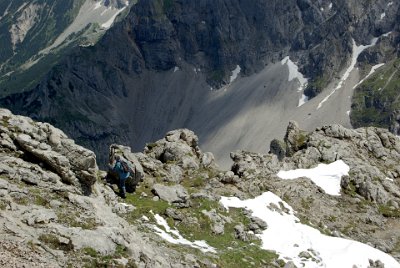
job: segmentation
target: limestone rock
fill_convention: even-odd
[[[179,206],[183,205],[186,206],[189,200],[189,196],[186,190],[183,186],[179,185],[171,186],[167,186],[160,184],[154,184],[152,190],[155,195],[159,196],[161,200],[167,201],[169,203]]]

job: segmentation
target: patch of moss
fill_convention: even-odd
[[[38,239],[42,242],[44,243],[51,248],[54,249],[66,251],[70,251],[73,250],[73,246],[71,242],[70,242],[67,244],[61,243],[56,235],[52,234],[41,234]]]
[[[225,74],[224,70],[220,69],[216,69],[208,74],[208,79],[207,77],[208,83],[209,81],[212,85],[214,84],[218,84],[222,82],[225,76]]]
[[[215,262],[221,267],[265,267],[272,262],[278,258],[278,255],[274,252],[261,249],[259,246],[254,245],[250,245],[242,248],[238,248],[230,250],[226,250],[221,254],[219,259]]]
[[[310,196],[306,198],[302,198],[301,201],[301,205],[304,209],[308,210],[311,209],[311,206],[314,200],[311,196]]]
[[[300,150],[305,147],[306,144],[308,140],[308,136],[309,136],[307,132],[303,131],[301,131],[297,137],[296,144],[297,142],[297,148]]]
[[[0,210],[6,210],[7,206],[7,204],[5,200],[0,200]]]
[[[99,255],[99,253],[94,249],[90,247],[86,247],[82,249],[83,253],[86,255],[88,255],[94,258],[98,257]]]
[[[29,198],[26,196],[19,195],[17,196],[13,196],[13,201],[18,204],[20,205],[27,206],[29,203]]]
[[[136,264],[132,261],[128,261],[128,265],[122,266],[114,261],[117,259],[124,258],[128,258],[128,253],[127,248],[121,245],[117,245],[117,246],[113,254],[109,255],[102,255],[95,250],[95,249],[88,247],[81,249],[82,253],[89,257],[85,258],[84,257],[83,263],[84,262],[82,266],[87,268],[104,267],[120,267],[137,268]]]
[[[388,205],[379,205],[378,209],[379,213],[380,213],[385,217],[396,218],[400,218],[400,210],[395,208]]]
[[[99,225],[95,218],[87,217],[82,216],[78,211],[63,210],[58,212],[57,211],[58,222],[65,225],[69,227],[79,227],[83,229],[91,230],[96,229]]]
[[[320,76],[310,82],[309,83],[304,91],[304,94],[311,99],[318,95],[320,93],[321,93],[324,88],[328,85],[329,81],[327,77],[323,76]]]

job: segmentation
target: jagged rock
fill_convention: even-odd
[[[201,162],[204,167],[216,167],[215,160],[215,159],[214,155],[210,152],[205,152],[207,153],[204,153],[201,159]]]
[[[53,221],[57,220],[57,216],[53,210],[45,209],[34,209],[34,210],[23,213],[23,216],[22,221],[26,223],[27,225],[32,226],[36,224],[47,224]]]
[[[271,153],[276,155],[277,156],[279,161],[281,161],[286,155],[286,146],[284,142],[277,139],[273,139],[270,144],[270,151]]]
[[[285,268],[297,268],[297,266],[291,261],[290,261],[286,263],[284,267]]]
[[[183,170],[180,166],[176,165],[167,165],[167,166],[165,169],[169,175],[165,177],[167,182],[179,183],[182,181],[183,177]]]
[[[167,208],[165,214],[169,217],[170,217],[175,220],[179,221],[183,221],[184,217],[182,213],[181,214],[178,210],[171,208]]]
[[[370,266],[369,264],[368,268],[384,268],[385,266],[380,260],[376,260],[376,261],[370,259],[369,262]]]
[[[268,226],[266,222],[261,219],[257,217],[251,216],[250,218],[251,222],[248,228],[256,234],[261,234],[263,230],[267,229]]]
[[[231,221],[231,219],[221,215],[219,215],[215,209],[213,209],[210,211],[203,210],[202,213],[203,214],[209,218],[212,223],[213,223],[211,228],[213,233],[213,234],[220,235],[224,233],[224,227],[225,223],[230,223]]]
[[[191,131],[187,129],[180,129],[168,132],[164,138],[152,144],[148,144],[145,149],[144,154],[168,164],[174,163],[184,169],[191,169],[195,170],[199,169],[202,164],[205,167],[215,167],[215,163],[213,155],[210,153],[202,153],[198,145],[198,137]]]
[[[183,186],[179,185],[171,186],[167,186],[160,184],[155,184],[152,189],[153,193],[158,196],[161,199],[177,206],[188,206],[189,196],[186,190]]]
[[[286,132],[284,139],[286,146],[286,155],[288,156],[292,156],[299,148],[298,139],[299,141],[300,130],[298,125],[297,122],[293,121],[290,121],[288,126]]]
[[[220,176],[219,177],[219,181],[225,184],[234,184],[239,182],[239,176],[234,174],[234,172],[232,171],[228,171]]]
[[[241,240],[245,242],[250,241],[256,239],[255,235],[246,231],[244,226],[243,224],[239,224],[234,227],[235,233],[235,238]]]
[[[49,167],[51,171],[60,176],[64,182],[75,185],[80,184],[84,192],[90,193],[92,186],[96,180],[98,170],[94,153],[82,147],[77,145],[71,140],[61,131],[46,123],[35,123],[32,119],[25,117],[12,115],[11,112],[4,109],[0,109],[0,120],[5,127],[1,129],[1,136],[9,137],[7,144],[11,140],[16,146],[6,145],[9,150],[18,147],[22,149],[22,153],[33,160],[40,162]],[[37,180],[24,178],[29,182],[37,185]],[[39,165],[35,169],[40,170]],[[19,151],[14,152],[19,154]]]
[[[135,208],[134,206],[124,203],[118,203],[114,206],[113,211],[113,212],[121,214],[126,214],[133,211]]]

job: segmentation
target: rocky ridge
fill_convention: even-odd
[[[310,133],[301,131],[295,122],[291,122],[284,140],[276,143],[270,154],[258,154],[241,151],[232,153],[233,164],[231,172],[219,170],[211,153],[203,153],[198,146],[198,138],[191,130],[183,129],[168,132],[163,139],[148,144],[142,153],[132,153],[129,147],[112,144],[111,149],[135,167],[135,177],[131,179],[132,188],[125,202],[117,197],[110,172],[99,171],[94,153],[77,145],[61,131],[46,123],[36,122],[28,118],[11,114],[8,110],[0,109],[0,116],[0,204],[1,262],[12,267],[31,266],[33,262],[39,267],[56,267],[69,265],[73,267],[95,267],[99,265],[115,265],[123,267],[232,267],[236,265],[250,267],[294,267],[292,262],[279,258],[275,253],[259,249],[258,235],[269,226],[245,210],[224,211],[219,203],[220,196],[237,196],[243,199],[257,196],[266,191],[272,191],[293,207],[301,221],[329,235],[350,238],[369,244],[400,259],[399,235],[400,171],[396,165],[400,156],[400,140],[387,131],[379,128],[346,129],[338,125],[324,126]],[[299,168],[310,168],[320,163],[330,163],[340,159],[350,166],[349,176],[344,176],[341,181],[341,196],[330,196],[307,178],[289,181],[280,179],[277,175],[278,171]],[[158,216],[164,218],[169,226],[192,241],[205,240],[216,252],[201,250],[187,246],[165,242],[155,231]],[[379,261],[373,260],[370,267],[379,266]],[[303,252],[304,258],[315,253]]]

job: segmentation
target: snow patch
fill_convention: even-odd
[[[355,39],[352,39],[353,47],[352,58],[350,66],[347,69],[334,90],[318,104],[317,110],[321,108],[323,104],[324,103],[338,90],[342,87],[344,83],[348,78],[353,70],[357,62],[358,56],[367,48],[375,46],[379,38],[373,38],[370,44],[368,45],[363,45],[357,46],[354,40]]]
[[[109,29],[115,20],[118,15],[124,10],[125,10],[126,6],[124,7],[120,9],[119,8],[117,12],[115,12],[115,13],[109,20],[101,25],[101,27],[105,29]]]
[[[180,70],[181,69],[177,66],[175,66],[173,71],[174,73]]]
[[[389,32],[382,35],[382,37],[387,37],[392,34],[392,31],[389,31]]]
[[[386,15],[386,13],[382,13],[380,16],[380,20],[382,20]]]
[[[353,87],[353,89],[357,88],[360,85],[373,74],[374,74],[376,70],[384,65],[385,65],[385,63],[381,63],[381,64],[374,65],[371,69],[368,75],[364,78],[358,83]]]
[[[241,71],[241,68],[238,64],[234,70],[233,70],[231,75],[230,78],[230,83],[234,82],[237,78]]]
[[[308,79],[304,77],[304,75],[303,74],[299,72],[299,68],[298,67],[294,62],[290,60],[289,56],[286,56],[281,62],[282,66],[283,65],[287,64],[289,72],[288,80],[289,82],[295,79],[297,79],[300,85],[299,84],[298,92],[302,92],[307,85],[308,81]],[[301,97],[300,96],[298,107],[299,107],[308,101],[308,98],[303,93]]]
[[[393,5],[393,2],[392,1],[387,4],[388,7]]]
[[[154,229],[158,235],[167,241],[173,244],[181,244],[190,246],[194,248],[196,248],[204,252],[211,252],[216,253],[215,249],[207,244],[206,242],[202,240],[200,241],[196,241],[192,242],[182,237],[178,231],[176,230],[172,230],[169,226],[164,218],[157,214],[154,216],[156,220],[158,225],[162,226],[165,230],[165,231],[157,226],[153,226]]]
[[[332,9],[333,5],[332,1],[329,5],[329,9]]]
[[[394,182],[394,179],[393,179],[386,177],[385,179],[390,181],[393,182]]]
[[[306,177],[310,179],[317,185],[323,189],[327,194],[334,195],[336,196],[340,194],[341,187],[340,186],[341,177],[348,174],[350,167],[340,159],[330,164],[320,164],[316,167],[311,169],[301,169],[286,171],[281,171],[276,175],[282,179],[294,179],[302,177]]]
[[[93,10],[99,9],[102,5],[102,2],[100,1],[98,2],[96,2],[94,6]]]
[[[350,116],[351,110],[349,110],[345,113],[349,116]]]
[[[299,107],[306,103],[309,99],[305,94],[302,94],[301,99],[300,97],[298,106]]]
[[[262,248],[268,250],[274,250],[284,259],[289,259],[293,261],[297,267],[326,267],[330,268],[345,267],[352,267],[365,268],[369,267],[369,259],[375,260],[379,260],[384,263],[385,267],[399,268],[400,265],[393,257],[367,245],[359,242],[341,238],[327,236],[322,234],[317,230],[307,225],[301,224],[299,219],[294,215],[295,211],[283,200],[271,192],[267,192],[253,199],[244,200],[240,200],[236,197],[221,197],[220,203],[227,209],[230,207],[243,208],[250,210],[253,216],[257,217],[263,220],[268,224],[268,228],[261,234],[257,235],[262,241]],[[310,253],[313,258],[306,259],[299,257],[299,254],[304,251]],[[283,206],[289,211],[287,212],[275,209]]]

